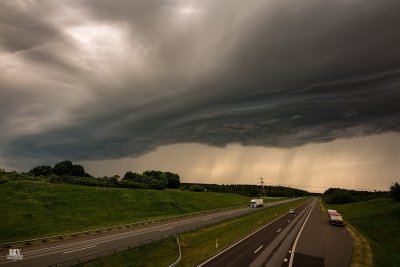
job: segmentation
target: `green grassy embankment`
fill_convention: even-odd
[[[2,198],[0,205],[0,213],[2,218],[0,222],[0,242],[6,242],[86,230],[171,216],[248,204],[250,198],[236,194],[207,192],[194,192],[175,190],[139,190],[112,188],[103,188],[61,184],[53,184],[42,181],[10,181],[0,184],[0,194]]]
[[[201,229],[186,233],[179,236],[182,252],[182,259],[179,266],[195,266],[209,257],[247,235],[261,226],[275,219],[275,218],[287,212],[290,208],[295,207],[306,201],[306,199],[302,199],[294,202],[262,210],[258,212],[225,222],[206,227]],[[157,266],[169,266],[180,256],[175,238],[170,238],[132,249],[109,256],[98,259],[78,266],[92,267],[97,266]],[[218,239],[219,246],[216,250],[215,240]]]
[[[361,234],[367,238],[372,248],[373,260],[373,266],[380,266],[384,267],[389,266],[400,266],[400,203],[391,199],[383,198],[373,200],[339,205],[327,205],[328,208],[335,209],[343,215],[344,219],[357,229]]]

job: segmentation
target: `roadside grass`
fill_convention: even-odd
[[[325,206],[324,205],[323,201],[320,199],[318,201],[320,208],[321,211],[326,214],[327,212],[327,210]]]
[[[352,258],[351,262],[350,267],[369,267],[373,266],[373,262],[372,251],[370,245],[368,241],[362,234],[358,232],[356,228],[354,227],[349,223],[347,223],[346,226],[347,230],[349,231],[353,238],[354,245],[353,246]]]
[[[97,259],[89,262],[76,265],[74,266],[81,267],[105,267],[126,266],[133,267],[158,266],[162,266],[166,267],[170,265],[176,261],[179,256],[179,252],[177,243],[176,238],[168,238],[153,243],[130,249],[126,251],[120,252],[113,255]]]
[[[290,209],[303,203],[308,199],[302,199],[293,202],[266,209],[228,221],[220,223],[182,234],[179,236],[182,252],[182,259],[179,266],[195,266],[215,254],[264,225],[285,213]],[[174,238],[174,245],[170,239],[166,239],[113,255],[88,262],[89,263],[78,265],[91,267],[95,266],[167,266],[175,261],[173,260],[163,265],[159,265],[157,257],[161,255],[168,255],[172,249],[175,251],[173,259],[178,259],[178,249]],[[142,251],[146,251],[147,258],[144,263],[141,258]],[[140,261],[133,264],[130,259],[137,259]],[[216,239],[218,239],[218,248],[216,248]]]
[[[355,227],[357,231],[367,238],[372,248],[373,266],[379,267],[394,266],[400,266],[400,203],[391,199],[383,198],[366,201],[339,205],[328,205],[328,207],[338,210],[343,216],[345,220]]]
[[[2,218],[0,222],[0,242],[6,242],[67,233],[141,221],[222,208],[236,206],[248,205],[250,198],[241,195],[229,193],[201,192],[194,192],[175,190],[148,190],[92,187],[63,184],[53,184],[42,181],[31,181],[22,180],[18,181],[10,181],[0,184],[0,194],[2,198],[0,205],[0,213]]]

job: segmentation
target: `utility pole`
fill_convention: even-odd
[[[261,187],[260,190],[260,198],[262,198],[266,196],[266,191],[265,191],[263,178],[262,177],[258,179],[261,181],[259,183]]]

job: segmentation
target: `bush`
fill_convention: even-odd
[[[9,181],[10,180],[5,177],[0,177],[0,184],[1,184],[5,183]]]
[[[160,190],[164,190],[165,188],[165,187],[164,183],[155,179],[151,179],[149,183],[150,188],[153,189]]]
[[[117,184],[116,184],[114,179],[104,178],[83,177],[79,177],[63,175],[64,176],[51,175],[49,181],[52,183],[63,183],[79,185],[91,186],[108,187],[117,187]]]
[[[189,191],[197,192],[201,192],[205,190],[204,189],[202,186],[196,185],[192,185],[189,187]]]
[[[33,168],[33,169],[28,172],[28,174],[38,177],[39,176],[47,176],[51,174],[52,170],[51,166],[45,165],[41,165],[43,166],[38,166]]]
[[[139,189],[149,189],[149,186],[145,184],[141,183],[139,183],[127,180],[122,180],[118,183],[118,187],[124,188]]]

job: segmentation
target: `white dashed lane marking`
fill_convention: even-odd
[[[253,252],[256,253],[264,246],[262,244],[258,249]]]

